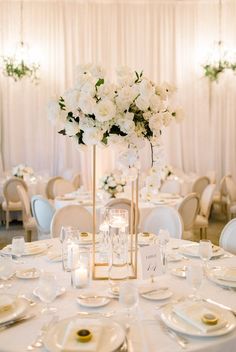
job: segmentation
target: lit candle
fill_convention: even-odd
[[[72,274],[73,286],[77,288],[80,288],[86,286],[88,284],[88,280],[89,276],[88,269],[87,267],[81,265],[80,267],[74,270]]]

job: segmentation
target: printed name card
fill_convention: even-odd
[[[142,277],[143,279],[147,279],[160,275],[162,272],[162,267],[161,254],[159,245],[155,244],[157,245],[144,246],[139,249],[140,251],[141,260],[142,268]]]

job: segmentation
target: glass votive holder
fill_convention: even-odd
[[[80,248],[78,255],[75,259],[74,261],[74,265],[71,271],[71,281],[72,287],[77,288],[81,288],[85,287],[89,285],[90,277],[90,254],[89,250],[82,248]]]

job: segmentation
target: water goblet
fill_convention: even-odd
[[[212,248],[212,244],[210,240],[200,240],[199,245],[199,255],[203,262],[204,270],[205,274],[206,273],[207,267],[208,262],[212,256],[213,253]]]
[[[131,312],[138,306],[139,297],[138,290],[137,286],[135,284],[128,281],[123,283],[122,283],[120,287],[119,298],[119,302],[125,309],[126,314],[126,318],[129,320],[132,316]]]
[[[160,248],[161,253],[162,269],[163,274],[165,274],[167,269],[167,260],[166,251],[166,247],[169,241],[170,237],[169,231],[165,229],[160,229],[159,232],[158,236]]]
[[[16,262],[21,263],[23,263],[19,261],[19,260],[23,254],[25,249],[25,243],[24,236],[14,236],[12,240],[12,244],[11,248],[12,258],[15,259]]]
[[[13,276],[14,272],[13,264],[11,258],[9,257],[4,256],[0,256],[0,281],[4,281],[0,285],[0,289],[3,288],[3,289],[12,287],[11,286],[11,284],[5,283],[6,282]]]
[[[42,310],[41,312],[44,313],[48,313],[55,312],[58,310],[54,307],[50,306],[50,302],[51,304],[55,299],[57,295],[57,282],[56,277],[53,273],[49,272],[46,272],[42,271],[40,276],[39,283],[37,290],[37,293],[41,301],[45,303],[45,305]]]
[[[193,290],[193,294],[189,296],[191,297],[189,298],[193,298],[194,300],[198,300],[199,298],[197,294],[197,293],[200,288],[202,284],[203,278],[203,269],[201,265],[197,264],[191,264],[187,267],[186,278],[188,283]]]

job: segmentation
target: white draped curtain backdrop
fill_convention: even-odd
[[[113,78],[116,66],[126,65],[143,72],[155,82],[169,81],[178,87],[175,102],[185,110],[186,120],[180,125],[173,124],[163,135],[168,163],[185,171],[204,174],[209,170],[215,170],[219,180],[225,173],[232,173],[236,178],[236,76],[229,72],[220,77],[219,82],[210,84],[203,74],[201,66],[214,43],[218,38],[218,1],[212,0],[198,1],[184,0],[168,1],[128,0],[124,1],[114,0],[64,0],[52,1],[28,0],[23,2],[23,40],[29,44],[41,66],[39,86],[35,86],[27,80],[16,82],[0,74],[0,124],[1,128],[0,141],[0,169],[3,161],[3,172],[20,163],[25,163],[38,171],[46,170],[55,175],[68,168],[80,171],[86,185],[91,172],[91,152],[79,152],[72,141],[57,134],[56,129],[48,121],[46,111],[48,101],[51,97],[60,95],[74,83],[76,65],[89,62],[99,63],[106,67],[108,74]],[[5,55],[12,51],[19,40],[20,16],[20,1],[0,0],[0,55]],[[222,39],[228,48],[236,48],[236,0],[223,0],[222,23]],[[115,167],[113,151],[105,149],[98,151],[98,173],[101,174]]]

